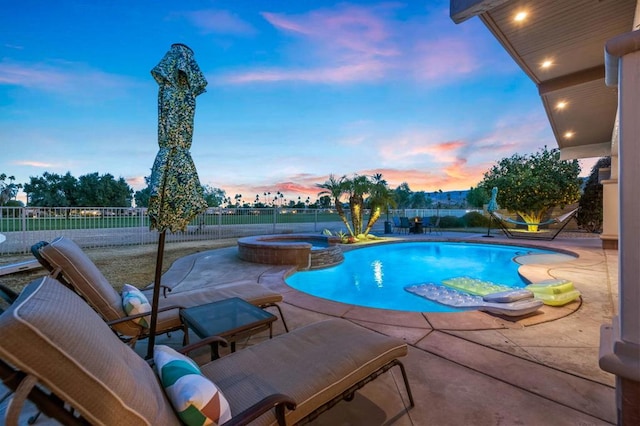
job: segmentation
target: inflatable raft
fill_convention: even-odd
[[[515,301],[506,302],[494,301],[497,300],[509,300],[509,295],[503,292],[483,296],[469,294],[441,285],[430,283],[421,284],[406,286],[405,290],[410,293],[444,305],[456,308],[472,310],[480,310],[496,314],[508,316],[520,316],[529,314],[538,310],[543,304],[542,300],[535,299],[530,296],[526,298],[521,298]]]
[[[530,298],[534,296],[531,291],[523,289],[515,289],[511,287],[477,279],[468,277],[457,277],[441,281],[445,285],[468,294],[483,296],[494,295],[489,299],[484,301],[495,302],[512,302],[523,299]]]
[[[562,306],[571,302],[579,298],[581,294],[574,286],[572,282],[564,279],[550,279],[526,286],[526,289],[531,291],[537,299],[542,300],[544,304],[552,306]]]

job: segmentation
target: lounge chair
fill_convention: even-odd
[[[102,316],[122,338],[134,346],[138,339],[148,337],[148,329],[131,320],[145,315],[127,316],[122,306],[122,298],[91,260],[76,243],[66,237],[58,237],[50,243],[40,242],[32,246],[32,252],[41,264],[50,271],[52,277],[62,282],[81,296]],[[178,330],[184,330],[184,344],[188,343],[187,328],[180,317],[179,308],[187,308],[237,296],[256,306],[263,308],[277,307],[286,331],[289,331],[280,308],[277,304],[283,300],[282,295],[272,291],[257,283],[249,281],[242,281],[223,285],[180,292],[166,291],[159,301],[159,312],[157,322],[157,335]],[[152,300],[152,288],[142,290],[148,300]]]
[[[165,393],[152,367],[116,337],[97,314],[73,292],[49,276],[28,285],[9,309],[0,316],[0,376],[7,386],[16,392],[7,413],[7,426],[14,425],[26,397],[34,402],[43,413],[65,425],[88,424],[123,425],[179,425],[180,421],[169,400],[171,392]],[[401,340],[385,336],[342,319],[329,319],[297,329],[202,365],[192,378],[199,382],[214,383],[230,407],[231,419],[226,425],[290,425],[311,420],[343,399],[350,400],[358,389],[394,366],[399,366],[407,394],[399,411],[415,406],[404,367],[398,359],[407,354],[407,345]],[[193,350],[194,344],[183,351]]]
[[[575,215],[579,209],[576,208],[560,216],[543,221],[539,223],[530,223],[514,220],[495,211],[489,213],[496,219],[496,221],[507,237],[515,239],[528,239],[551,240],[555,239],[557,235],[561,232]],[[561,227],[550,233],[541,233],[515,232],[506,225],[507,224],[518,226],[542,226],[555,224],[562,225]]]

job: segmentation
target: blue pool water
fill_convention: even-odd
[[[287,242],[297,242],[308,243],[312,245],[311,250],[318,250],[326,248],[330,246],[330,244],[326,241],[321,240],[317,239],[306,239],[303,238],[299,239],[287,239],[282,241]]]
[[[537,249],[502,245],[447,242],[415,242],[373,246],[347,252],[343,263],[334,267],[310,271],[297,272],[286,279],[287,284],[300,291],[319,297],[349,304],[386,309],[422,312],[452,312],[456,310],[411,294],[403,290],[406,285],[424,283],[433,283],[440,284],[444,279],[466,276],[518,288],[524,287],[526,283],[517,272],[519,265],[513,259],[528,254],[554,254],[558,252]]]

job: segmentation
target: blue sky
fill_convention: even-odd
[[[413,191],[460,190],[475,186],[488,168],[501,158],[556,145],[534,84],[527,78],[477,18],[456,26],[449,18],[449,0],[390,2],[358,1],[164,1],[0,0],[0,172],[15,176],[18,184],[47,172],[78,176],[95,172],[124,177],[135,190],[143,188],[157,151],[157,85],[149,73],[174,42],[189,45],[208,81],[207,92],[198,97],[192,153],[202,183],[224,189],[229,196],[242,193],[244,201],[253,201],[257,193],[282,191],[288,199],[318,195],[316,184],[326,181],[329,174],[344,175],[382,173],[392,189],[406,181]]]

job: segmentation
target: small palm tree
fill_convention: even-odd
[[[346,175],[338,179],[331,173],[328,180],[322,184],[317,184],[316,186],[323,189],[323,191],[319,192],[318,196],[327,195],[333,199],[337,213],[347,229],[350,235],[354,235],[346,216],[340,198],[346,193]]]
[[[375,223],[380,217],[383,210],[387,212],[387,221],[388,219],[388,215],[389,207],[394,207],[395,209],[396,203],[393,191],[388,188],[386,180],[383,179],[381,174],[376,174],[372,176],[372,186],[370,196],[368,200],[371,212],[364,234],[368,234]]]
[[[347,191],[349,194],[349,204],[351,210],[354,236],[356,236],[364,233],[363,225],[364,205],[364,199],[365,195],[369,194],[373,185],[366,176],[360,176],[356,175],[352,180],[346,180],[347,187]]]

